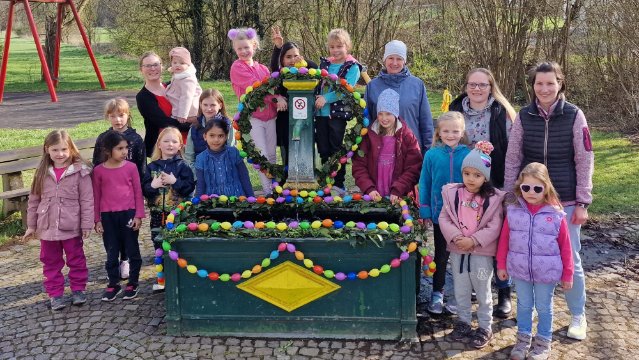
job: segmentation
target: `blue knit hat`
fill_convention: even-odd
[[[391,113],[396,117],[399,117],[399,94],[395,91],[391,89],[386,89],[379,95],[377,105],[377,111],[378,113],[383,111]]]

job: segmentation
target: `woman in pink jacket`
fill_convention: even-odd
[[[442,196],[444,205],[439,218],[439,226],[446,241],[452,265],[454,289],[459,319],[450,335],[451,340],[458,341],[468,338],[475,348],[484,348],[492,339],[492,298],[491,283],[493,275],[493,259],[495,255],[503,221],[503,200],[505,193],[493,187],[490,181],[491,159],[488,154],[492,151],[492,143],[481,141],[476,144],[476,148],[467,155],[462,164],[463,184],[449,184],[444,186]],[[475,332],[471,327],[471,296],[473,289],[476,293],[478,305],[477,315],[479,327]]]
[[[65,130],[54,130],[45,138],[43,155],[34,177],[28,202],[26,238],[35,232],[40,238],[41,246],[40,259],[43,263],[44,287],[49,296],[52,310],[59,310],[65,307],[63,297],[65,280],[61,271],[66,263],[69,268],[68,276],[72,292],[72,304],[79,306],[86,302],[85,290],[88,278],[88,270],[83,249],[83,240],[88,238],[93,227],[93,214],[94,210],[91,169],[81,157],[77,148]]]

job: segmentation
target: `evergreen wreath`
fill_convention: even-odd
[[[345,134],[342,148],[329,158],[326,163],[315,169],[315,177],[321,186],[332,184],[339,168],[346,165],[356,152],[361,156],[365,154],[358,148],[368,131],[367,127],[370,122],[364,99],[344,78],[340,79],[334,74],[328,74],[327,70],[307,69],[305,62],[292,67],[285,67],[265,78],[252,84],[241,97],[238,106],[238,111],[235,115],[233,125],[236,132],[237,147],[242,157],[257,170],[281,183],[286,171],[283,165],[270,163],[255,146],[250,134],[251,129],[250,116],[254,111],[262,109],[265,105],[265,98],[269,95],[275,95],[277,90],[285,80],[319,80],[332,91],[337,93],[338,98],[353,109],[353,116],[349,123]]]

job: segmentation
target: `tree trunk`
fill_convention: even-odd
[[[189,16],[191,20],[193,29],[193,45],[191,51],[193,64],[200,76],[201,76],[202,62],[202,50],[204,46],[205,37],[204,33],[205,23],[203,8],[203,0],[192,0],[189,10]]]

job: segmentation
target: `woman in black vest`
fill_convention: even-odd
[[[464,92],[451,103],[450,110],[460,112],[464,115],[465,121],[466,135],[472,146],[479,141],[489,141],[494,145],[494,150],[490,155],[492,160],[491,175],[491,181],[496,188],[503,188],[504,182],[505,160],[508,143],[508,136],[516,115],[516,111],[501,92],[491,71],[484,68],[476,68],[469,71],[466,77]],[[510,280],[502,281],[495,277],[496,286],[498,290],[498,302],[494,309],[494,315],[506,319],[512,310]]]
[[[567,218],[573,254],[574,265],[573,288],[566,292],[566,301],[572,315],[572,320],[567,333],[568,337],[580,340],[585,339],[587,326],[585,315],[585,305],[586,299],[584,273],[579,252],[581,248],[580,239],[580,227],[588,218],[587,208],[592,201],[592,177],[594,169],[594,157],[589,129],[583,112],[576,106],[566,101],[564,92],[566,87],[564,74],[557,62],[542,62],[533,68],[529,76],[529,84],[534,91],[532,103],[521,109],[511,131],[506,159],[505,188],[511,191],[521,169],[531,162],[539,162],[547,166],[552,181],[559,194]]]

